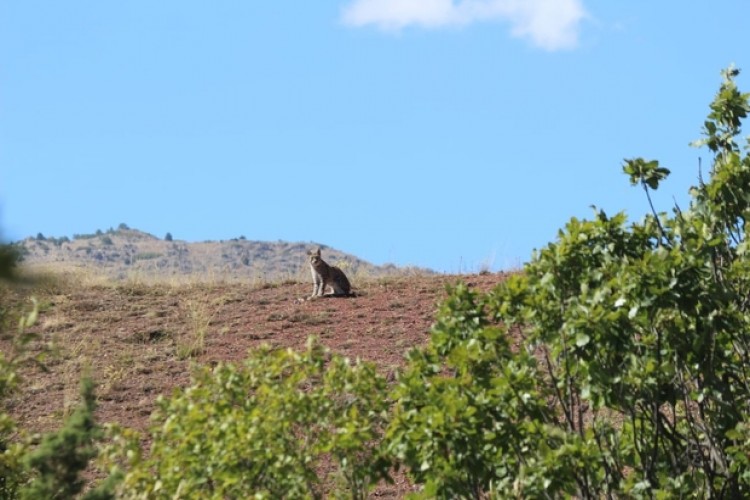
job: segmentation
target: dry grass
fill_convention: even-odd
[[[168,283],[183,285],[197,282],[220,283],[258,283],[309,280],[306,251],[319,245],[312,243],[262,242],[237,239],[191,243],[177,240],[167,241],[139,231],[127,229],[83,237],[65,242],[51,239],[39,240],[30,238],[19,242],[26,253],[25,265],[43,270],[51,268],[85,273],[94,270],[96,274],[110,279],[141,284]],[[329,263],[340,267],[354,279],[385,274],[400,274],[406,272],[391,266],[376,266],[348,254],[323,246],[324,257]]]
[[[180,306],[183,313],[186,317],[186,330],[179,335],[175,342],[176,355],[181,360],[194,357],[204,353],[206,338],[209,332],[209,328],[213,319],[227,301],[227,297],[223,295],[217,297],[208,294],[199,297],[183,299]]]

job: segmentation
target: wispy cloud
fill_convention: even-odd
[[[529,39],[536,45],[547,50],[569,49],[575,47],[578,42],[580,24],[588,16],[580,0],[354,0],[342,9],[342,21],[347,25],[356,27],[372,25],[384,30],[399,30],[408,26],[420,26],[428,28],[438,28],[452,26],[461,26],[482,21],[504,21],[510,24],[512,35]]]

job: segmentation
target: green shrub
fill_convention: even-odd
[[[637,498],[747,498],[750,494],[750,295],[750,262],[745,230],[750,214],[750,156],[734,141],[750,108],[750,95],[739,93],[733,80],[739,71],[729,68],[711,109],[700,145],[706,145],[715,156],[709,179],[691,190],[692,202],[686,210],[652,214],[629,226],[623,213],[610,217],[598,209],[592,221],[571,219],[556,241],[537,253],[521,275],[512,277],[489,294],[477,296],[459,285],[441,310],[428,349],[412,353],[409,368],[398,383],[396,411],[388,431],[389,449],[408,466],[415,481],[426,484],[426,495],[479,498],[488,493],[516,497]],[[655,161],[627,160],[623,171],[649,195],[670,173]],[[508,346],[507,332],[516,332],[520,344],[514,349]]]
[[[15,498],[20,488],[29,479],[23,465],[23,457],[26,452],[26,445],[17,437],[19,430],[15,422],[3,408],[0,413],[0,498]],[[11,349],[6,352],[0,352],[0,402],[4,400],[17,389],[19,382],[18,370],[24,364],[32,360],[27,353],[26,346],[34,337],[26,333],[26,329],[36,322],[38,310],[35,302],[33,310],[19,320],[19,330],[18,335],[14,337]],[[3,326],[6,318],[2,317]],[[3,315],[7,313],[3,310]]]
[[[31,473],[32,480],[21,489],[20,497],[27,499],[58,498],[62,499],[75,497],[82,492],[85,482],[81,474],[88,466],[90,461],[98,455],[97,442],[101,437],[101,432],[94,420],[95,400],[93,381],[84,378],[81,391],[82,399],[81,406],[67,419],[61,429],[45,436],[39,445],[24,457],[24,463]],[[97,499],[114,498],[115,481],[105,481],[100,486],[89,491],[81,498],[88,499]]]
[[[134,262],[140,260],[150,260],[158,258],[162,256],[162,254],[157,252],[143,252],[137,254],[133,256],[132,261]]]
[[[486,313],[487,297],[478,295],[462,284],[450,289],[449,299],[441,306],[428,347],[410,352],[408,367],[398,381],[393,397],[397,401],[387,435],[387,448],[394,459],[408,467],[415,482],[424,485],[423,496],[446,498],[479,498],[488,493],[534,497],[557,488],[561,491],[573,491],[572,486],[556,484],[571,474],[569,463],[559,460],[553,450],[566,446],[567,437],[554,429],[555,416],[546,403],[547,393],[540,392],[540,376],[534,358],[526,351],[514,352],[511,347],[508,326],[495,324]]]
[[[22,261],[24,254],[28,253],[28,250],[17,245],[7,244],[0,244],[0,280],[12,281],[15,277],[18,263]]]
[[[191,386],[160,402],[156,417],[159,424],[152,432],[153,443],[148,459],[137,459],[124,478],[123,493],[124,497],[173,498],[320,498],[323,490],[341,484],[351,498],[364,498],[370,485],[385,474],[387,463],[380,457],[377,444],[386,414],[385,382],[368,363],[352,363],[338,355],[329,356],[317,343],[309,343],[305,353],[265,348],[253,353],[243,365],[221,364],[212,369],[202,368],[197,371]],[[334,473],[328,473],[324,466],[328,461],[335,465]]]

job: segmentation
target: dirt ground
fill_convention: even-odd
[[[59,283],[12,292],[5,300],[22,304],[32,295],[39,301],[40,315],[32,331],[40,336],[31,349],[50,351],[44,363],[48,371],[30,367],[24,370],[22,389],[6,402],[11,413],[25,428],[35,432],[56,430],[63,418],[77,403],[80,378],[89,373],[98,384],[98,422],[113,422],[142,431],[149,427],[149,419],[157,395],[169,395],[174,388],[189,385],[192,364],[242,360],[250,350],[265,342],[275,347],[303,349],[309,335],[314,335],[333,352],[373,362],[386,374],[403,365],[405,352],[426,343],[439,301],[445,296],[445,285],[460,280],[478,289],[488,290],[505,278],[503,274],[455,276],[417,276],[377,279],[359,285],[357,297],[304,300],[312,292],[312,284],[296,283],[255,285],[231,284],[154,285],[132,284],[90,285]],[[398,484],[375,493],[382,496],[399,496]],[[0,344],[5,352],[10,348],[7,339]]]

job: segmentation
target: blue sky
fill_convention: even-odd
[[[195,241],[236,238],[321,242],[378,264],[420,265],[447,272],[513,268],[528,260],[533,249],[544,247],[571,216],[591,217],[590,204],[639,219],[649,207],[641,189],[630,187],[621,170],[622,159],[639,156],[658,160],[674,173],[654,197],[659,210],[670,210],[675,199],[685,204],[687,188],[696,181],[698,156],[709,166],[709,153],[687,146],[697,137],[720,80],[720,70],[733,62],[750,73],[750,44],[747,37],[750,2],[722,0],[712,2],[568,0],[349,0],[314,2],[192,1],[0,0],[0,224],[5,239],[16,240],[30,235],[67,236],[127,224],[162,237],[169,231],[176,239]],[[750,82],[744,72],[737,81],[745,92]]]

